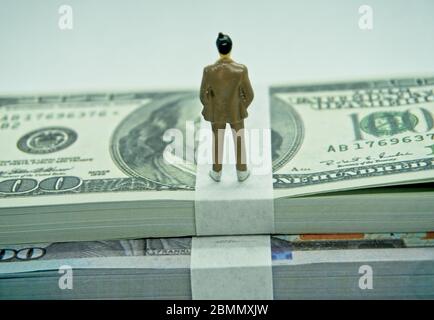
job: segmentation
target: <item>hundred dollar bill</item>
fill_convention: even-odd
[[[0,243],[48,242],[195,235],[194,194],[196,175],[196,157],[202,108],[196,91],[161,91],[157,92],[74,94],[0,97]],[[270,88],[270,104],[275,226],[276,233],[425,231],[434,229],[432,206],[432,185],[420,186],[425,182],[433,180],[432,160],[433,132],[433,78],[352,82],[318,85],[274,87]],[[368,191],[366,195],[352,189],[406,184],[419,182],[418,189]],[[418,206],[410,206],[403,198],[418,202]],[[169,147],[184,151],[180,153],[167,152]],[[178,131],[180,139],[166,133]],[[294,197],[311,194],[310,198]]]
[[[164,133],[169,129],[178,129],[184,133],[187,120],[198,122],[200,113],[197,95],[193,92],[152,92],[148,93],[114,93],[0,98],[0,132],[3,151],[0,156],[0,197],[6,200],[1,203],[16,205],[25,203],[40,204],[68,202],[125,200],[128,195],[136,191],[149,191],[131,199],[185,197],[185,193],[175,192],[167,196],[165,190],[189,191],[194,189],[195,173],[194,160],[182,167],[176,167],[163,160],[163,153],[169,142],[164,142]],[[88,197],[70,197],[77,194]]]
[[[0,197],[4,198],[2,206],[72,203],[146,199],[192,199],[195,182],[195,159],[196,135],[191,140],[187,135],[187,126],[199,127],[201,105],[196,92],[184,92],[114,93],[0,98],[0,132],[3,151],[0,156]],[[293,195],[385,185],[432,181],[434,177],[433,169],[434,149],[434,78],[414,78],[416,79],[385,80],[302,86],[270,87],[270,102],[275,196]],[[166,161],[166,147],[175,141],[165,139],[165,133],[173,128],[179,130],[185,139],[177,141],[185,150],[182,161]],[[139,194],[134,191],[147,191]]]
[[[275,197],[295,195],[396,184],[412,183],[432,181],[434,176],[434,78],[391,79],[309,85],[277,86],[271,87],[271,117]]]
[[[194,126],[199,123],[200,108],[196,92],[187,91],[137,93],[112,93],[9,97],[0,97],[0,141],[2,148],[0,155],[0,243],[82,240],[92,240],[165,235],[193,235],[195,165],[193,160],[188,159],[180,165],[172,165],[164,159],[163,153],[170,141],[164,140],[165,131],[176,129],[185,135],[187,120]],[[194,138],[186,148],[194,150]]]

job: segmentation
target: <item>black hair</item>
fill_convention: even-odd
[[[220,32],[216,41],[216,43],[219,53],[225,55],[229,53],[231,51],[232,47],[232,41],[230,37]]]

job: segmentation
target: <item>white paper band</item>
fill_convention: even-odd
[[[272,272],[271,255],[270,236],[241,236],[233,237],[227,236],[225,237],[196,237],[192,240],[191,263],[191,279],[192,297],[194,300],[227,299],[233,300],[237,299],[260,300],[266,299],[268,300],[273,299]]]
[[[195,211],[196,233],[198,235],[272,234],[274,230],[274,217],[271,158],[271,140],[269,102],[268,88],[255,88],[255,97],[252,105],[248,108],[249,116],[245,122],[245,130],[247,165],[251,172],[250,178],[243,182],[238,182],[235,165],[234,147],[229,126],[226,130],[222,178],[220,182],[213,181],[209,176],[209,172],[212,167],[211,124],[202,119],[198,149],[195,197]],[[226,157],[229,161],[225,162]]]

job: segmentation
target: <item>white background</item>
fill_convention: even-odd
[[[217,59],[215,39],[219,31],[230,34],[234,43],[233,58],[249,67],[250,79],[256,84],[271,84],[311,80],[348,79],[416,74],[434,74],[434,0],[369,0],[298,1],[270,0],[265,1],[249,0],[172,0],[126,0],[122,1],[94,0],[0,0],[0,94],[77,91],[82,90],[129,90],[155,88],[177,88],[194,89],[199,88],[203,67]],[[58,9],[61,4],[71,5],[74,13],[74,30],[62,32],[58,27]],[[358,8],[365,3],[371,5],[374,11],[374,30],[366,31],[358,29]]]

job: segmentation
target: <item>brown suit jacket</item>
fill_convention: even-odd
[[[202,113],[206,121],[221,123],[233,123],[241,121],[248,116],[247,109],[253,100],[254,94],[248,75],[248,71],[246,66],[239,64],[228,58],[222,58],[215,63],[204,68],[202,82],[200,92],[200,99],[204,107]]]

